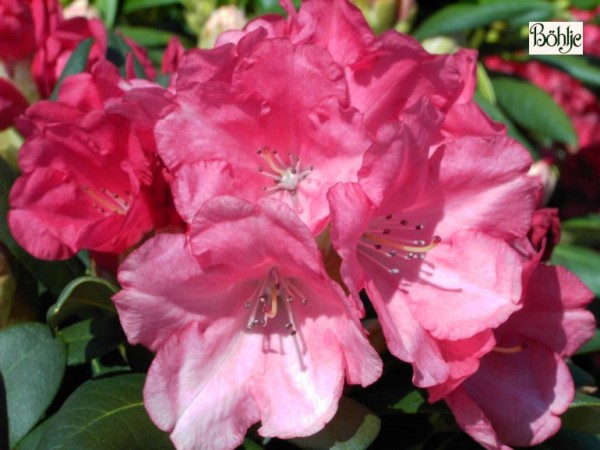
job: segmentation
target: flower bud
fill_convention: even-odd
[[[247,19],[242,11],[234,6],[224,6],[213,11],[204,25],[200,34],[200,48],[212,48],[214,45],[219,35],[226,30],[239,29],[243,28],[247,22]]]

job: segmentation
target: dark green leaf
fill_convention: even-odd
[[[117,30],[135,41],[139,44],[145,47],[165,47],[169,42],[174,33],[145,27],[123,26],[119,26]],[[180,41],[185,39],[180,37]]]
[[[105,312],[116,314],[116,310],[111,299],[113,295],[117,292],[117,288],[111,283],[105,279],[88,276],[75,279],[65,287],[58,300],[48,311],[47,316],[47,321],[51,328],[56,331],[62,322],[75,314]]]
[[[600,330],[596,328],[594,335],[590,341],[588,342],[577,351],[576,354],[583,354],[595,352],[600,351]]]
[[[475,92],[474,99],[477,103],[488,115],[492,120],[503,123],[507,128],[507,132],[509,136],[518,141],[527,149],[534,159],[539,159],[539,154],[532,145],[523,135],[509,118],[495,105],[490,102],[478,92]]]
[[[118,7],[119,0],[96,0],[94,5],[100,12],[102,16],[104,22],[107,28],[112,28],[114,24],[116,18]]]
[[[134,70],[136,78],[147,79],[147,75],[143,66],[135,55],[130,46],[123,37],[116,33],[109,31],[108,34],[108,59],[120,69],[122,77],[126,75],[126,65],[127,57],[130,53],[133,58]]]
[[[546,448],[553,450],[598,450],[600,447],[600,437],[592,434],[579,432],[570,430],[563,429],[558,432],[559,433],[543,444]]]
[[[494,77],[492,81],[499,105],[516,124],[534,133],[556,141],[577,146],[577,135],[569,118],[562,108],[545,91],[526,81],[514,78],[504,77]]]
[[[595,381],[593,376],[588,372],[571,362],[567,362],[570,371],[576,388],[595,386]]]
[[[563,428],[575,431],[597,434],[600,433],[600,400],[599,398],[577,392],[575,399],[566,413],[562,416]]]
[[[336,450],[363,450],[368,448],[378,435],[381,425],[380,419],[363,405],[349,398],[342,397],[339,404],[338,411],[332,420],[326,425],[324,429],[312,436],[304,438],[299,438],[291,439],[290,442],[302,449],[319,450],[335,449]]]
[[[577,244],[591,246],[600,244],[600,215],[592,215],[585,217],[580,217],[568,220],[562,223],[561,243],[570,244]]]
[[[590,10],[595,8],[600,5],[600,4],[599,0],[571,0],[570,3],[572,6],[578,9],[583,9]]]
[[[566,245],[560,244],[554,248],[551,260],[553,264],[565,266],[574,273],[593,291],[596,296],[600,296],[600,278],[598,275],[600,272],[600,253],[585,247],[570,245]]]
[[[17,446],[17,450],[37,450],[38,446],[45,434],[50,428],[52,425],[52,416],[41,423],[30,432],[19,442]]]
[[[80,43],[70,56],[60,76],[50,97],[52,101],[57,101],[59,90],[64,80],[67,76],[83,72],[86,67],[90,51],[94,41],[92,38],[87,38]]]
[[[584,83],[591,86],[596,87],[600,86],[600,67],[592,62],[589,58],[579,55],[532,55],[531,57],[549,64],[563,70]]]
[[[516,15],[524,14],[531,11],[539,11],[552,10],[552,6],[545,2],[537,0],[508,0],[504,1],[493,1],[478,5],[468,4],[452,4],[441,9],[425,20],[413,34],[419,40],[429,37],[451,34],[487,25],[494,21],[510,19]]]
[[[253,441],[249,439],[245,439],[243,443],[243,449],[246,450],[263,450],[264,448],[260,445]]]
[[[8,203],[9,192],[16,177],[16,175],[8,165],[4,159],[0,157],[0,240],[23,266],[54,295],[58,296],[62,289],[75,277],[83,274],[83,266],[75,259],[54,262],[42,261],[34,258],[18,245],[12,236],[7,223]]]
[[[181,0],[125,0],[123,3],[123,13],[128,14],[139,10],[156,7],[166,6],[170,5],[179,4]]]
[[[57,334],[67,345],[67,365],[74,365],[82,364],[107,353],[115,348],[120,344],[124,342],[125,337],[120,326],[117,316],[102,316],[82,321],[61,329]]]
[[[144,374],[127,374],[108,378],[88,381],[73,392],[53,418],[52,427],[46,433],[37,450],[71,450],[75,449],[98,450],[160,450],[173,448],[167,434],[157,429],[150,420],[143,405],[142,392],[144,381]]]
[[[29,323],[10,327],[0,333],[0,372],[4,380],[7,396],[9,424],[9,439],[11,448],[29,432],[42,416],[54,398],[60,386],[65,368],[65,347],[63,343],[52,336],[46,325]]]
[[[418,390],[414,390],[410,392],[399,401],[391,406],[391,408],[399,411],[405,413],[411,414],[418,413],[422,407],[427,406],[427,401],[425,395],[422,391]]]

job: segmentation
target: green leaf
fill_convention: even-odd
[[[80,43],[70,56],[55,86],[50,98],[53,102],[57,100],[60,87],[67,76],[83,72],[86,67],[90,51],[94,41],[92,38],[87,38]]]
[[[129,45],[122,36],[114,32],[108,31],[108,45],[107,58],[120,69],[121,75],[125,77],[127,56],[131,54],[133,58],[134,71],[136,78],[147,79],[147,75],[143,66]]]
[[[116,316],[101,316],[82,321],[61,329],[57,334],[67,345],[67,365],[73,365],[82,364],[107,353],[112,350],[125,341],[125,337]]]
[[[531,58],[542,61],[558,68],[570,74],[575,78],[592,87],[600,87],[600,67],[592,62],[590,58],[579,55],[532,55]]]
[[[538,0],[508,0],[504,1],[493,1],[478,5],[468,4],[451,4],[439,10],[424,21],[414,33],[414,37],[420,40],[429,37],[451,34],[487,25],[494,21],[510,19],[515,16],[533,11],[552,11],[552,5]]]
[[[595,352],[600,351],[600,330],[596,329],[593,336],[591,340],[581,347],[575,354],[583,354]]]
[[[107,28],[112,28],[114,24],[116,18],[118,7],[119,0],[95,0],[94,5],[100,12],[102,16],[104,22]]]
[[[570,119],[561,107],[545,91],[526,81],[514,78],[504,77],[493,77],[492,82],[499,105],[516,124],[536,134],[547,137],[553,140],[577,146],[577,135]]]
[[[131,38],[144,47],[165,47],[169,42],[173,34],[173,33],[152,28],[129,26],[120,26],[116,29],[123,34]],[[185,41],[186,39],[179,36],[180,40]]]
[[[107,280],[95,277],[85,276],[74,280],[66,286],[56,303],[48,310],[47,317],[47,322],[54,331],[57,331],[61,323],[75,314],[90,313],[97,315],[98,312],[116,314],[116,309],[111,299],[113,295],[117,292],[117,288]]]
[[[52,336],[46,325],[29,323],[10,327],[0,332],[0,372],[4,380],[7,398],[9,425],[9,439],[11,448],[29,432],[42,416],[54,398],[60,386],[65,369],[65,347],[63,343]]]
[[[593,291],[596,296],[600,296],[600,278],[598,275],[600,272],[600,253],[585,247],[560,244],[554,248],[551,260],[553,264],[565,266],[574,273]]]
[[[75,259],[64,261],[58,261],[52,262],[39,260],[33,257],[17,244],[10,232],[7,221],[7,215],[9,207],[8,202],[9,193],[16,176],[10,167],[3,158],[0,158],[0,240],[23,266],[54,295],[58,296],[62,289],[75,277],[83,274],[83,266]]]
[[[573,7],[579,9],[583,9],[590,10],[595,8],[600,5],[598,0],[571,0],[570,2]]]
[[[263,450],[264,448],[260,445],[253,441],[249,439],[244,439],[243,445],[243,449],[246,450]]]
[[[565,429],[561,429],[556,435],[544,443],[543,445],[552,450],[598,450],[600,447],[600,436]],[[539,447],[535,447],[536,450]]]
[[[561,243],[570,244],[577,244],[589,246],[594,246],[600,244],[600,215],[595,214],[585,217],[580,217],[568,220],[562,223]]]
[[[37,450],[38,446],[43,438],[45,434],[50,428],[52,424],[52,416],[42,422],[37,426],[30,432],[18,443],[17,448],[19,450]]]
[[[507,132],[509,136],[518,141],[527,149],[533,158],[537,160],[540,156],[538,152],[528,140],[523,135],[509,118],[495,105],[490,102],[479,93],[481,92],[475,91],[474,99],[477,103],[488,115],[492,120],[503,123],[507,128]]]
[[[562,416],[563,428],[575,431],[597,434],[600,434],[600,398],[577,392],[574,400],[570,406],[568,411]]]
[[[149,418],[143,405],[142,390],[144,382],[144,374],[127,374],[108,378],[88,381],[73,392],[53,418],[52,426],[45,434],[37,450],[71,450],[75,449],[98,450],[153,450],[172,449],[168,435],[156,428]]]
[[[380,430],[381,422],[378,417],[363,405],[347,397],[342,397],[339,404],[338,411],[332,420],[320,431],[314,435],[309,437],[292,439],[289,441],[301,449],[314,450],[325,450],[329,449],[340,450],[362,450],[367,449],[377,436]]]
[[[128,14],[137,11],[145,9],[150,8],[179,4],[181,0],[125,0],[123,3],[123,8],[122,10],[124,14]]]

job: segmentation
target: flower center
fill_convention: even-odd
[[[92,200],[92,207],[101,213],[106,216],[113,214],[118,214],[125,215],[129,208],[129,203],[133,197],[127,190],[124,196],[121,196],[115,192],[108,191],[104,188],[100,188],[98,192],[88,186],[85,186],[80,189]]]
[[[393,274],[399,274],[400,270],[389,258],[393,260],[399,256],[403,256],[405,260],[424,259],[427,252],[435,248],[441,241],[441,237],[433,235],[430,240],[423,239],[426,227],[422,224],[413,225],[406,219],[395,221],[392,214],[384,217],[374,218],[370,224],[368,229],[362,236],[359,246],[362,255],[367,257]]]
[[[262,167],[258,168],[259,172],[263,175],[273,180],[275,186],[267,187],[263,187],[264,191],[273,192],[282,190],[287,191],[291,194],[295,194],[301,181],[310,175],[313,170],[313,166],[302,169],[299,156],[289,153],[287,155],[287,163],[283,160],[276,150],[272,150],[267,147],[263,147],[256,152],[266,161],[268,167],[266,170]]]
[[[269,321],[276,318],[280,313],[284,315],[284,322],[283,326],[286,332],[293,336],[297,334],[296,326],[293,314],[292,305],[295,301],[300,301],[304,306],[308,306],[308,300],[302,296],[298,289],[292,282],[281,277],[276,268],[271,269],[266,279],[260,283],[258,288],[245,303],[245,309],[252,309],[247,325],[247,330],[253,330],[256,326],[265,327]]]

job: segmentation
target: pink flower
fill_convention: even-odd
[[[514,314],[494,332],[497,342],[496,348],[482,359],[479,369],[445,398],[461,427],[487,449],[507,449],[511,446],[528,446],[538,444],[558,431],[560,427],[560,414],[566,411],[574,396],[573,381],[563,358],[571,355],[593,335],[595,327],[594,316],[583,308],[593,299],[592,293],[572,274],[562,267],[553,267],[540,264],[534,271],[523,299],[523,308]]]
[[[445,110],[457,100],[464,88],[465,79],[460,76],[462,60],[465,52],[461,52],[457,55],[432,55],[426,52],[416,39],[393,31],[386,32],[378,37],[374,35],[359,9],[345,0],[303,0],[299,12],[295,11],[291,1],[283,0],[282,4],[288,13],[288,19],[274,16],[260,17],[252,21],[241,31],[225,32],[217,41],[217,46],[229,43],[239,43],[242,38],[259,30],[265,31],[269,37],[285,37],[294,43],[315,45],[325,49],[335,63],[343,68],[348,88],[349,104],[364,115],[366,124],[375,130],[383,122],[396,119],[400,113],[418,102],[424,97],[428,97],[437,108]],[[471,55],[469,65],[474,63]]]
[[[15,118],[19,115],[24,112],[28,105],[28,103],[19,90],[10,82],[0,77],[0,131],[13,125]]]
[[[328,53],[318,46],[294,44],[286,39],[267,39],[264,30],[257,30],[240,41],[238,45],[226,45],[213,50],[192,50],[185,56],[177,72],[175,105],[158,123],[155,131],[159,153],[174,176],[173,189],[178,211],[186,221],[190,222],[198,208],[214,195],[231,194],[253,201],[266,197],[277,199],[290,205],[315,234],[323,230],[329,218],[326,191],[337,181],[356,181],[365,152],[371,144],[364,129],[360,127],[361,119],[356,110],[345,108],[347,88],[341,68],[334,63]]]
[[[319,431],[335,413],[345,378],[350,383],[370,384],[380,375],[381,362],[365,337],[351,307],[340,288],[328,278],[310,231],[287,205],[274,199],[258,200],[258,206],[233,197],[218,197],[206,202],[194,219],[189,240],[183,235],[159,234],[129,256],[122,265],[119,276],[123,290],[114,297],[124,329],[131,343],[142,343],[158,353],[149,371],[144,392],[145,404],[153,421],[162,429],[169,431],[176,447],[180,449],[233,448],[241,443],[248,427],[260,421],[259,434],[284,438],[309,435]]]
[[[499,133],[454,135],[454,130],[466,130],[471,122],[481,114],[472,103],[463,105],[462,115],[448,116],[448,123],[441,123],[439,113],[426,101],[403,113],[401,138],[382,143],[382,147],[362,170],[357,184],[338,184],[329,193],[332,214],[331,235],[333,244],[343,261],[341,270],[344,283],[356,294],[364,287],[376,309],[391,352],[398,357],[413,364],[415,383],[419,386],[439,386],[431,398],[439,398],[477,369],[478,359],[495,345],[491,329],[500,325],[520,307],[521,287],[520,259],[508,242],[524,237],[529,229],[534,202],[535,182],[526,176],[531,161],[523,147]],[[503,164],[497,164],[500,154]]]
[[[13,62],[27,58],[32,54],[35,48],[35,37],[33,20],[29,4],[23,0],[0,0],[0,60],[7,62]]]
[[[96,61],[104,60],[107,47],[107,40],[106,31],[102,22],[98,19],[88,19],[81,17],[63,20],[59,7],[48,11],[38,4],[38,14],[34,15],[38,32],[38,43],[32,66],[32,72],[42,98],[49,98],[59,77],[73,52],[82,41],[87,38],[93,38],[94,42],[92,46],[88,60],[88,68],[91,68]]]
[[[162,167],[156,154],[151,130],[159,111],[164,90],[154,87],[153,111],[136,99],[138,93],[120,80],[115,68],[107,63],[96,67],[93,74],[79,74],[65,80],[57,102],[38,102],[28,110],[19,125],[27,139],[20,151],[19,162],[23,175],[15,182],[10,195],[11,210],[8,219],[13,235],[22,246],[36,257],[44,259],[61,259],[69,257],[81,249],[118,254],[138,243],[144,236],[155,228],[168,225],[169,198],[166,184],[161,173]]]

